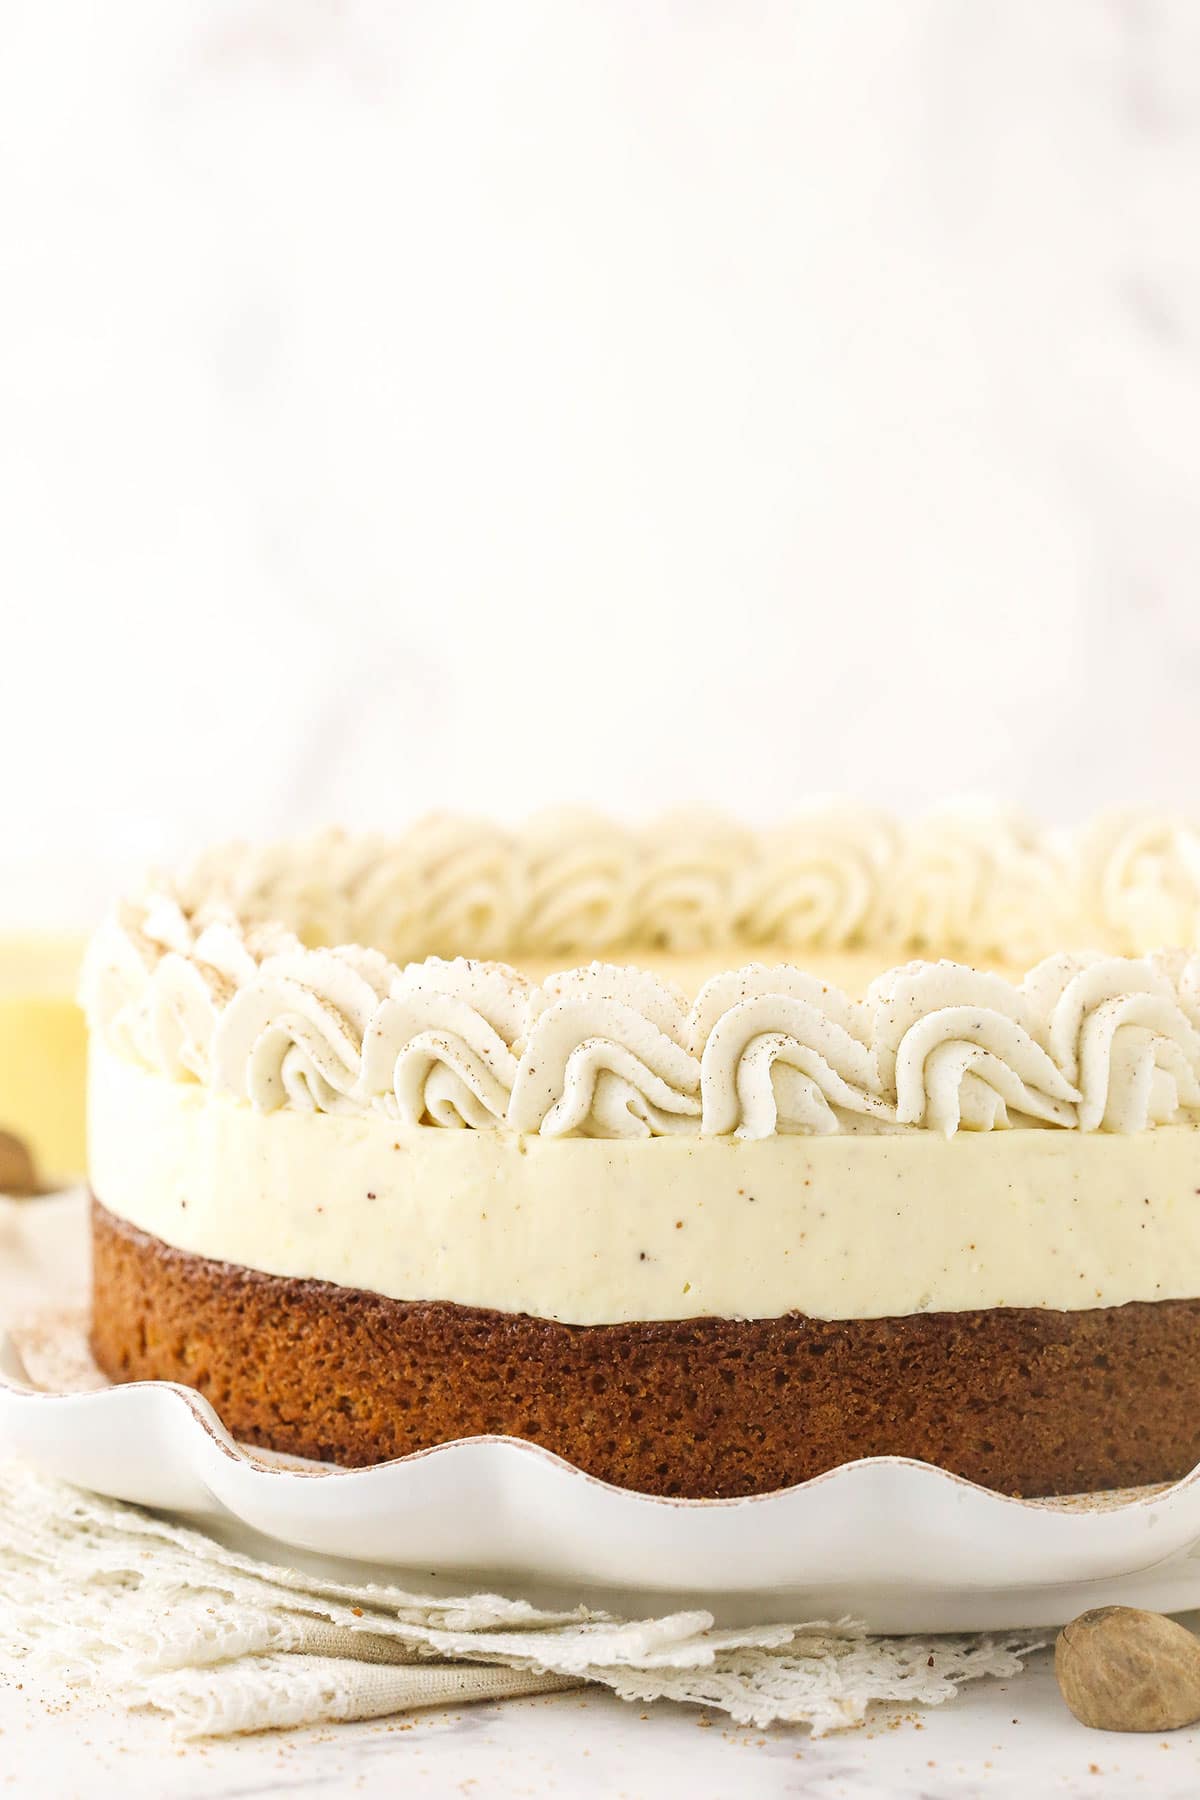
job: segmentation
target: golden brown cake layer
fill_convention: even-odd
[[[711,1497],[770,1492],[860,1457],[891,1454],[920,1458],[1007,1493],[1047,1495],[1172,1480],[1200,1461],[1200,1300],[1174,1300],[1077,1311],[1008,1308],[831,1322],[797,1314],[752,1322],[717,1318],[580,1326],[440,1302],[409,1303],[324,1282],[272,1276],[176,1250],[95,1205],[93,1214],[95,1308],[92,1343],[99,1366],[114,1380],[174,1379],[203,1393],[235,1436],[254,1444],[350,1466],[379,1462],[461,1437],[492,1433],[532,1439],[603,1480],[655,1494]]]

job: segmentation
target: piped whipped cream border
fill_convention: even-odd
[[[1200,1119],[1200,955],[1187,948],[1138,956],[1052,953],[1018,983],[951,961],[902,963],[877,977],[860,1002],[791,963],[750,964],[709,980],[691,1005],[674,986],[636,967],[598,961],[532,983],[505,962],[433,957],[402,965],[376,949],[307,947],[299,939],[382,910],[390,923],[373,935],[386,943],[451,908],[463,933],[492,930],[480,867],[495,847],[466,822],[440,822],[392,846],[350,837],[268,853],[228,853],[119,908],[92,941],[82,993],[92,1029],[125,1058],[271,1111],[283,1106],[329,1113],[383,1113],[409,1125],[616,1138],[980,1130],[1017,1126],[1129,1132]],[[798,882],[797,843],[892,841],[893,873],[917,867],[933,841],[955,881],[966,871],[985,911],[1002,894],[1055,895],[1054,919],[1099,907],[1141,930],[1168,923],[1196,943],[1193,846],[1182,827],[1144,820],[1092,831],[1072,859],[1010,826],[923,824],[905,835],[859,813],[833,814],[785,833]],[[676,836],[676,897],[694,927],[696,868],[720,833],[697,828],[689,854]],[[573,877],[589,893],[602,846],[577,831]],[[542,885],[543,951],[564,934],[563,909]],[[431,833],[455,852],[416,878],[414,839],[428,847]],[[727,860],[732,895],[740,872],[762,865],[744,847]],[[849,907],[856,919],[871,909],[857,889]],[[1068,867],[1067,903],[1052,878]],[[589,906],[577,897],[570,916],[581,921]]]
[[[946,806],[904,823],[876,809],[831,801],[811,803],[786,824],[756,832],[716,814],[671,814],[638,828],[579,810],[542,815],[511,831],[470,817],[432,816],[397,836],[331,831],[271,845],[219,845],[164,882],[190,915],[221,905],[244,923],[284,921],[307,945],[370,944],[400,965],[425,956],[624,961],[640,948],[692,954],[737,944],[749,955],[879,947],[881,962],[928,954],[1026,967],[1069,944],[1094,943],[1128,956],[1162,945],[1200,945],[1200,825],[1157,812],[1112,814],[1073,832],[1053,832],[1009,810],[983,804]]]

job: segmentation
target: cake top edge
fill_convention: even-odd
[[[133,1059],[269,1110],[282,1104],[324,1112],[383,1108],[410,1122],[591,1136],[990,1129],[1013,1123],[1129,1131],[1191,1117],[1200,1106],[1200,847],[1188,824],[1140,814],[1058,837],[1003,814],[932,815],[905,828],[860,808],[830,808],[761,834],[707,822],[637,830],[589,822],[588,831],[502,833],[461,819],[429,820],[402,838],[333,833],[259,851],[227,847],[118,906],[88,952],[82,993],[92,1028]],[[693,1000],[636,961],[642,947],[682,952],[729,947],[737,964],[710,976]],[[803,954],[854,947],[891,964],[857,998],[802,966]],[[560,971],[531,982],[503,953],[524,946],[564,961]],[[1029,970],[1016,979],[972,965],[1001,959]],[[1069,954],[1062,944],[1083,941],[1102,948]]]

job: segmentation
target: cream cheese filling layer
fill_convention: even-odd
[[[263,1112],[197,1084],[174,1081],[92,1044],[90,1148],[93,1190],[110,1211],[180,1250],[286,1277],[315,1278],[411,1301],[448,1301],[584,1325],[701,1316],[768,1318],[796,1311],[828,1320],[1007,1306],[1070,1310],[1200,1295],[1200,1128],[1178,1125],[1130,1136],[1017,1129],[983,1134],[608,1140],[402,1126],[382,1115]]]

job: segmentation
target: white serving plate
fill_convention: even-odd
[[[787,1490],[741,1500],[678,1500],[639,1495],[596,1480],[537,1446],[501,1437],[462,1440],[364,1470],[345,1470],[262,1454],[235,1444],[204,1397],[175,1384],[151,1382],[64,1392],[50,1384],[31,1349],[59,1335],[81,1341],[80,1315],[59,1310],[56,1323],[0,1330],[0,1451],[20,1456],[44,1472],[108,1496],[204,1519],[225,1538],[319,1568],[333,1558],[497,1588],[559,1593],[628,1611],[693,1603],[710,1605],[721,1620],[857,1616],[877,1631],[954,1631],[1056,1625],[1089,1606],[1119,1602],[1176,1611],[1200,1605],[1200,1469],[1169,1487],[1061,1501],[1023,1501],[1006,1497],[924,1464],[898,1457],[861,1460]],[[63,1271],[75,1288],[86,1226],[77,1201],[24,1207],[14,1241],[30,1272],[21,1298],[64,1306]],[[15,1235],[0,1236],[0,1265]]]

